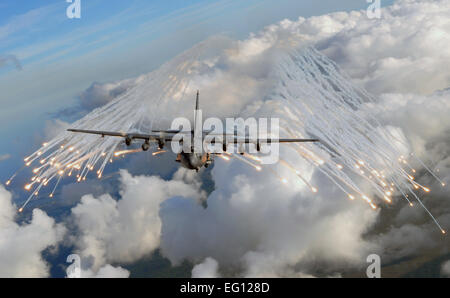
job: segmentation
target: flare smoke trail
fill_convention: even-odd
[[[135,86],[104,106],[95,110],[75,123],[70,127],[80,129],[146,133],[152,129],[159,129],[168,127],[172,118],[191,110],[193,94],[198,89],[209,89],[211,94],[223,95],[215,84],[215,78],[221,78],[231,66],[240,63],[255,68],[256,84],[263,82],[264,95],[229,95],[228,106],[238,104],[243,107],[239,115],[225,115],[239,117],[246,113],[252,116],[280,117],[280,137],[305,138],[318,138],[322,142],[316,144],[306,143],[289,145],[289,150],[296,152],[294,161],[291,155],[284,157],[281,151],[282,163],[276,166],[266,166],[275,173],[278,166],[286,168],[309,189],[315,193],[319,190],[294,166],[300,159],[327,176],[351,199],[363,199],[375,210],[380,203],[391,203],[393,195],[401,195],[411,204],[410,198],[417,200],[431,216],[443,233],[445,231],[423,205],[419,198],[419,191],[429,192],[428,188],[414,181],[414,170],[405,162],[410,154],[403,149],[409,147],[401,140],[395,137],[373,117],[365,107],[375,100],[370,94],[352,84],[347,76],[340,71],[336,64],[313,48],[293,46],[293,39],[287,43],[276,43],[263,50],[265,59],[247,55],[236,43],[214,38],[197,45],[165,64],[159,69],[139,78]],[[25,188],[32,192],[24,207],[41,188],[65,175],[74,175],[78,181],[85,180],[89,172],[95,171],[100,178],[106,165],[114,159],[116,149],[124,142],[120,138],[104,137],[64,132],[25,159],[26,166],[36,165],[33,171],[35,175]],[[208,105],[208,112],[216,116],[225,116],[218,105]],[[371,190],[363,190],[361,186],[363,182],[371,185]],[[277,175],[284,184],[290,181],[282,177]],[[206,98],[211,102],[216,98]],[[261,166],[253,165],[259,170]]]

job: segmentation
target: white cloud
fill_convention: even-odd
[[[7,41],[6,38],[16,33],[24,30],[28,30],[37,23],[42,20],[46,17],[48,17],[49,13],[55,10],[55,5],[49,5],[39,8],[30,10],[25,13],[19,15],[15,15],[8,20],[6,24],[0,26],[0,40]]]
[[[80,95],[80,104],[83,109],[87,110],[91,110],[104,105],[133,87],[140,82],[141,78],[139,77],[135,79],[129,79],[116,82],[100,84],[101,83],[94,83]]]
[[[364,11],[340,12],[327,15],[308,18],[300,18],[296,21],[285,20],[278,26],[273,26],[273,31],[265,34],[279,38],[284,35],[289,35],[293,32],[303,40],[311,43],[322,52],[336,62],[354,79],[362,83],[368,90],[377,94],[386,92],[423,93],[430,93],[438,89],[450,87],[450,52],[443,50],[450,46],[450,25],[447,18],[450,13],[450,3],[445,0],[421,1],[397,0],[394,5],[382,8],[382,19],[368,19]]]
[[[450,261],[446,261],[446,262],[442,264],[441,273],[441,275],[446,277],[450,277]]]
[[[70,127],[70,124],[66,122],[59,119],[54,119],[52,120],[48,120],[46,121],[46,125],[44,129],[44,140],[46,141],[54,138],[64,131]]]
[[[186,258],[196,263],[207,257],[214,257],[222,266],[234,268],[245,263],[243,276],[291,276],[308,274],[319,263],[333,273],[334,269],[361,265],[368,253],[377,252],[400,256],[411,255],[441,244],[437,239],[441,235],[435,226],[429,223],[413,225],[412,219],[420,217],[422,223],[426,214],[422,209],[404,207],[396,220],[401,228],[392,228],[378,238],[363,240],[362,235],[367,232],[376,220],[376,214],[354,203],[349,203],[324,178],[315,182],[321,186],[318,197],[310,197],[300,188],[286,189],[272,176],[248,172],[235,163],[229,166],[217,161],[213,173],[216,189],[208,198],[208,208],[204,209],[188,200],[172,199],[163,203],[161,215],[163,223],[161,250],[172,262],[177,263]],[[198,77],[194,85],[200,85],[207,98],[213,97],[220,104],[223,92],[216,92],[214,84],[224,87],[241,85],[232,80],[252,82],[241,96],[229,92],[223,102],[231,103],[227,107],[254,114],[261,111],[258,95],[265,94],[272,78],[260,74],[268,72],[265,68],[272,60],[271,47],[275,45],[291,46],[296,43],[312,44],[337,62],[351,77],[376,94],[384,93],[380,101],[367,107],[402,142],[394,141],[406,155],[411,149],[427,161],[431,158],[439,163],[441,177],[449,177],[448,144],[449,119],[446,115],[450,112],[448,91],[437,92],[429,96],[422,95],[450,86],[450,57],[441,50],[450,46],[450,29],[447,21],[450,8],[449,1],[397,1],[396,5],[384,9],[382,20],[369,20],[364,12],[338,13],[294,21],[283,21],[246,40],[238,42],[234,50],[228,50],[228,60],[234,65],[228,69],[220,67],[214,72]],[[448,227],[448,204],[443,198],[430,207],[444,227]],[[302,174],[318,176],[302,166]],[[424,168],[420,163],[414,162],[416,169]],[[249,77],[244,80],[239,76],[244,73]],[[440,187],[436,187],[435,194],[439,195]],[[215,110],[209,106],[204,110]],[[210,86],[209,80],[216,82]],[[435,42],[440,46],[431,46]]]
[[[345,263],[357,266],[364,260],[366,253],[377,248],[363,240],[361,236],[376,218],[376,214],[364,204],[354,203],[325,191],[319,196],[309,196],[294,188],[285,187],[269,173],[255,174],[236,162],[228,166],[219,162],[212,172],[217,188],[208,198],[208,207],[205,209],[189,199],[174,198],[165,201],[160,212],[162,221],[161,247],[163,254],[175,264],[186,258],[195,263],[210,256],[227,268],[235,268],[245,264],[245,276],[285,276],[291,273],[306,274],[316,259],[326,263],[331,273],[336,269],[336,264],[341,266]],[[296,270],[288,272],[288,268],[300,263],[304,265]],[[323,188],[333,187],[323,179]]]
[[[9,154],[2,154],[4,155],[0,155],[0,162],[3,161],[4,161],[10,158],[12,156]]]
[[[95,273],[91,270],[82,271],[81,273],[81,277],[84,278],[128,278],[130,274],[131,273],[127,270],[119,266],[120,267],[115,267],[109,264],[103,266]]]
[[[435,160],[440,160],[446,157],[447,152],[435,152],[430,155],[430,149],[437,146],[431,144],[438,142],[447,142],[446,134],[448,135],[450,128],[450,118],[447,116],[450,112],[450,90],[444,90],[427,96],[414,94],[383,94],[377,103],[366,106],[381,122],[400,128],[405,135],[414,152],[425,159],[432,157]]]
[[[381,121],[397,127],[405,136],[414,154],[423,160],[447,186],[450,181],[450,158],[448,149],[450,145],[450,120],[448,116],[450,112],[450,89],[439,91],[427,96],[415,94],[385,94],[380,97],[380,101],[367,107]],[[385,247],[385,253],[389,259],[420,254],[441,247],[447,248],[450,244],[448,237],[443,237],[435,225],[424,219],[426,214],[420,207],[411,208],[406,203],[397,213],[392,215],[393,226],[385,233],[378,236],[376,241]],[[430,188],[431,192],[425,196],[419,192],[421,198],[446,231],[450,226],[450,205],[448,201],[448,188],[442,186],[440,182],[428,174],[424,174],[417,170],[416,180]],[[423,165],[416,159],[412,157],[409,160],[409,166],[416,169],[423,169]],[[419,205],[414,199],[413,204]]]
[[[199,197],[200,193],[196,188],[181,181],[165,181],[157,177],[132,176],[125,171],[121,171],[121,198],[117,201],[109,195],[105,195],[95,198],[91,195],[83,196],[80,203],[72,209],[73,219],[77,226],[78,234],[75,244],[78,248],[82,257],[86,259],[92,258],[92,268],[96,270],[108,262],[121,262],[125,263],[134,261],[150,253],[159,246],[161,229],[161,222],[159,216],[159,204],[168,198],[178,196]]]
[[[56,246],[62,239],[66,229],[60,224],[55,224],[54,220],[38,209],[34,209],[31,222],[19,225],[14,220],[17,214],[16,212],[17,208],[11,202],[12,195],[0,185],[0,277],[46,277],[49,273],[48,265],[42,257],[42,252],[47,248]]]
[[[207,257],[202,263],[195,265],[192,271],[192,277],[195,278],[215,278],[219,277],[218,269],[219,267],[218,262],[212,258]]]

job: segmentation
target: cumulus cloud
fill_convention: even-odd
[[[42,257],[42,253],[45,249],[56,246],[61,241],[65,231],[64,225],[58,224],[44,212],[34,208],[31,221],[20,225],[15,222],[16,212],[17,208],[11,202],[12,195],[4,187],[0,185],[0,277],[46,277],[49,273],[49,266]]]
[[[393,218],[394,227],[371,239],[363,238],[376,221],[376,214],[342,200],[330,184],[323,180],[316,184],[321,186],[320,196],[311,202],[306,194],[290,193],[276,184],[277,180],[269,177],[253,181],[254,173],[231,169],[219,163],[212,172],[217,189],[208,197],[208,208],[204,209],[185,199],[171,199],[163,203],[161,215],[163,221],[162,252],[176,264],[185,258],[198,262],[207,257],[213,257],[223,266],[239,268],[244,276],[301,276],[325,269],[333,273],[333,268],[357,267],[364,255],[371,251],[385,254],[391,257],[411,256],[445,244],[435,226],[429,222],[423,209],[404,206]],[[395,5],[384,9],[382,20],[369,20],[364,12],[337,13],[293,21],[285,20],[239,43],[229,57],[237,66],[248,67],[250,61],[264,60],[272,45],[291,41],[312,44],[339,64],[353,79],[381,97],[376,103],[367,107],[400,141],[395,141],[405,154],[413,151],[429,164],[436,163],[432,170],[439,169],[439,174],[448,184],[449,170],[448,134],[450,130],[448,90],[432,92],[450,86],[449,56],[441,51],[450,44],[450,31],[446,20],[450,10],[450,3],[443,1],[397,1]],[[445,228],[450,226],[448,198],[440,184],[429,175],[419,175],[426,185],[432,185],[433,199],[424,198],[425,203]],[[244,96],[243,105],[248,107],[249,102],[254,102],[254,96]],[[227,77],[222,73],[220,77],[214,76],[217,84]],[[416,161],[411,164],[417,169],[423,169],[423,165]],[[305,213],[314,214],[316,218],[309,218]],[[256,84],[254,89],[266,91]],[[442,46],[430,46],[435,42]],[[255,71],[248,77],[255,77]]]
[[[219,267],[218,262],[212,258],[208,257],[202,263],[195,265],[193,269],[192,270],[192,277],[195,278],[215,278],[219,277],[218,269]]]
[[[448,142],[450,130],[450,120],[447,116],[450,111],[450,90],[443,90],[427,96],[409,93],[405,94],[396,93],[384,94],[380,96],[380,100],[375,104],[371,104],[367,107],[381,122],[400,128],[405,135],[414,152],[424,158],[431,157],[435,160],[442,160],[448,157],[448,151],[444,150],[443,145]]]
[[[446,262],[442,264],[441,273],[441,275],[446,277],[450,277],[450,261],[446,261]]]
[[[54,114],[54,118],[61,118],[72,122],[84,116],[88,113],[95,109],[105,105],[125,94],[142,81],[145,75],[139,77],[112,82],[102,82],[104,83],[96,82],[92,83],[88,88],[79,94],[77,103],[73,106],[59,110]],[[61,127],[60,119],[46,125],[49,126],[55,126],[55,128]]]
[[[450,45],[450,30],[447,16],[450,11],[450,3],[446,1],[397,1],[395,5],[383,9],[381,20],[369,20],[363,12],[342,12],[295,21],[286,20],[263,31],[240,43],[239,48],[244,51],[247,60],[251,53],[259,54],[261,50],[267,50],[267,44],[279,43],[285,41],[287,37],[313,45],[335,61],[356,81],[364,85],[366,89],[380,96],[375,104],[368,105],[367,109],[403,142],[393,141],[398,146],[406,146],[402,151],[416,153],[448,186],[450,179],[450,135],[450,124],[448,115],[450,111],[450,77],[448,53],[441,50]],[[374,244],[379,244],[390,257],[410,256],[425,253],[430,249],[441,248],[446,253],[449,241],[441,237],[438,229],[428,220],[425,212],[420,208],[411,208],[406,205],[393,217],[394,227],[374,240]],[[423,165],[411,157],[411,166],[420,170],[416,177],[420,182],[431,187],[433,193],[423,198],[426,205],[446,230],[450,225],[450,207],[448,203],[448,193],[441,183],[423,171]]]
[[[450,112],[450,89],[437,91],[428,96],[417,94],[402,94],[398,93],[384,94],[380,97],[380,101],[367,107],[382,122],[397,127],[405,135],[412,152],[425,161],[429,168],[435,172],[446,186],[450,181],[450,122],[447,116]],[[389,259],[415,255],[440,248],[446,253],[450,244],[448,237],[443,238],[434,225],[430,223],[424,211],[419,207],[411,208],[406,204],[395,213],[391,215],[391,221],[394,226],[385,233],[378,236],[376,241],[384,246],[386,255]],[[441,182],[424,171],[423,164],[412,156],[410,160],[410,167],[422,170],[417,172],[415,180],[430,187],[431,193],[421,197],[425,204],[446,230],[450,227],[450,205],[448,201],[448,189],[442,186]]]
[[[91,270],[90,269],[81,271],[81,277],[84,278],[128,278],[130,274],[131,273],[127,270],[119,266],[120,267],[115,267],[109,264],[107,264],[98,269],[99,270],[95,273]]]
[[[93,109],[104,105],[116,98],[130,89],[140,82],[142,78],[140,77],[134,79],[130,79],[114,82],[102,83],[94,82],[90,87],[80,94],[79,98],[81,108],[89,111]]]
[[[185,196],[194,198],[200,196],[200,191],[193,186],[177,180],[167,181],[157,177],[131,176],[127,171],[121,171],[121,184],[120,199],[116,200],[109,195],[105,195],[95,198],[91,195],[83,196],[80,203],[72,209],[72,215],[78,231],[75,244],[85,261],[90,261],[94,271],[109,262],[118,262],[127,263],[132,262],[150,253],[160,245],[161,221],[159,215],[159,204],[170,197]]]
[[[180,198],[165,200],[160,211],[162,222],[161,248],[163,254],[176,264],[187,258],[195,263],[211,256],[227,269],[234,268],[234,274],[255,277],[289,276],[293,274],[306,274],[317,265],[318,259],[326,265],[330,272],[346,263],[355,266],[359,266],[365,254],[377,248],[362,239],[362,235],[375,219],[377,215],[363,204],[353,204],[342,198],[340,200],[326,192],[320,196],[310,197],[299,193],[299,188],[287,188],[268,174],[255,175],[236,162],[228,166],[218,162],[212,173],[217,188],[208,198],[208,207],[204,209],[192,200]],[[323,179],[324,187],[334,188]],[[229,178],[221,179],[222,175]]]
[[[427,94],[450,86],[450,76],[448,71],[450,64],[450,53],[444,50],[450,45],[450,25],[447,20],[450,12],[450,4],[447,0],[424,1],[397,0],[394,5],[382,8],[382,19],[369,19],[364,11],[340,12],[305,19],[301,17],[295,21],[286,20],[277,25],[272,26],[266,34],[273,39],[292,34],[292,32],[314,45],[319,50],[336,62],[355,80],[363,84],[369,91],[377,94],[389,92],[416,93]]]

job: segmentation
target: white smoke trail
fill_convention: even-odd
[[[402,195],[410,204],[408,193],[412,195],[427,211],[441,230],[445,231],[421,202],[416,191],[430,189],[415,183],[411,167],[406,166],[402,151],[397,144],[402,143],[385,128],[363,106],[375,100],[367,92],[351,84],[349,78],[342,74],[336,64],[313,48],[293,47],[291,39],[289,44],[274,44],[266,55],[271,58],[269,73],[264,75],[271,84],[258,108],[253,108],[254,115],[280,118],[281,135],[286,137],[307,138],[313,137],[321,140],[321,144],[293,144],[289,147],[297,152],[296,158],[304,160],[329,178],[352,199],[357,198],[364,200],[374,209],[379,202],[391,203],[394,194]],[[148,132],[152,129],[167,128],[172,117],[180,116],[192,102],[191,94],[199,87],[193,85],[204,85],[207,77],[214,83],[214,77],[224,73],[228,65],[237,64],[233,58],[235,47],[213,39],[202,43],[180,55],[157,70],[141,78],[137,85],[106,105],[97,109],[73,124],[71,128],[127,132]],[[101,176],[108,162],[112,162],[116,148],[124,141],[119,138],[104,137],[64,132],[24,160],[26,165],[39,164],[33,171],[36,175],[26,189],[33,190],[33,194],[54,179],[76,171],[78,181],[85,180],[88,173],[97,169],[97,176]],[[318,191],[294,168],[295,160],[285,158],[282,163],[313,191]],[[369,182],[372,190],[370,194],[364,192],[359,185],[362,181]],[[262,98],[252,98],[250,103],[258,102]],[[240,156],[236,156],[247,163],[256,166]]]

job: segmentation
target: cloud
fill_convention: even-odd
[[[17,215],[16,210],[18,209],[11,202],[12,195],[4,187],[0,185],[0,277],[45,277],[49,275],[49,266],[42,257],[42,252],[48,248],[57,246],[65,233],[64,225],[58,224],[44,212],[38,209],[33,209],[32,218],[30,222],[19,225],[14,220]]]
[[[38,147],[42,144],[56,137],[60,134],[64,132],[70,127],[70,123],[67,122],[56,118],[55,119],[47,120],[45,121],[45,125],[42,133],[37,133],[35,134],[33,139],[35,144],[37,144],[32,147]]]
[[[370,104],[366,107],[381,121],[392,126],[401,128],[414,152],[424,158],[428,158],[432,157],[436,160],[443,160],[448,156],[448,152],[443,148],[439,148],[440,153],[436,152],[438,148],[439,143],[447,143],[448,139],[444,136],[449,135],[450,127],[450,120],[447,116],[450,111],[450,104],[449,100],[450,94],[450,89],[439,91],[427,96],[409,93],[405,94],[396,93],[384,94],[380,96],[380,100],[374,104]]]
[[[166,181],[157,177],[131,176],[128,172],[121,170],[121,184],[120,199],[116,201],[109,195],[105,195],[95,198],[91,195],[83,196],[80,203],[72,209],[72,218],[78,230],[78,234],[75,243],[82,257],[91,261],[94,271],[109,262],[129,263],[139,259],[159,247],[161,228],[161,221],[158,214],[160,203],[171,197],[180,196],[199,197],[200,193],[196,188],[181,181]]]
[[[395,5],[384,8],[381,20],[370,20],[362,13],[357,12],[333,14],[294,21],[283,21],[280,26],[287,30],[293,30],[299,34],[336,62],[356,81],[365,86],[370,91],[381,96],[376,102],[365,107],[382,123],[390,126],[404,136],[409,150],[419,157],[448,185],[450,178],[450,153],[448,149],[450,145],[450,122],[447,116],[450,112],[449,97],[450,75],[448,53],[443,53],[441,49],[450,46],[449,24],[445,20],[450,10],[450,4],[446,1],[396,1]],[[449,244],[448,239],[443,239],[434,225],[427,219],[424,211],[419,208],[405,205],[387,219],[393,226],[382,233],[372,232],[378,235],[372,240],[384,248],[383,260],[425,254],[439,248],[445,253]],[[431,193],[421,197],[426,205],[444,228],[450,227],[450,207],[448,203],[448,194],[439,181],[423,171],[423,165],[413,157],[409,158],[410,166],[417,170],[416,180],[432,189]]]
[[[44,19],[51,11],[55,9],[55,5],[50,5],[30,10],[25,13],[19,15],[15,15],[8,20],[6,24],[0,26],[0,40],[5,40],[12,35],[24,30],[28,30],[37,23]]]
[[[8,62],[8,61],[12,62],[15,66],[17,70],[22,70],[22,66],[20,62],[15,55],[0,55],[0,68],[5,66]]]
[[[448,71],[450,64],[450,52],[441,50],[449,47],[450,41],[450,25],[447,20],[450,12],[450,4],[447,0],[423,1],[397,0],[394,5],[382,8],[382,19],[369,19],[364,11],[340,12],[305,19],[301,17],[296,21],[285,20],[265,34],[272,38],[280,38],[282,34],[291,36],[293,32],[304,40],[312,44],[343,68],[355,80],[361,83],[371,92],[377,94],[389,92],[414,93],[426,94],[450,86],[450,76]]]
[[[53,118],[59,118],[66,119],[66,121],[73,121],[83,117],[88,113],[113,101],[119,98],[120,96],[125,94],[142,81],[145,75],[134,78],[112,82],[100,83],[96,82],[92,83],[90,87],[85,90],[78,95],[78,100],[74,106],[62,109],[53,114]],[[66,122],[57,119],[47,125],[46,130],[48,130],[54,125],[56,129],[61,126],[61,124]]]
[[[279,276],[339,276],[342,272],[366,265],[366,255],[377,252],[392,259],[417,254],[438,247],[448,246],[422,209],[399,205],[388,218],[382,231],[374,230],[385,210],[375,212],[359,201],[350,202],[327,177],[287,149],[283,149],[283,155],[311,184],[321,186],[315,195],[287,169],[279,165],[273,170],[282,177],[288,177],[288,187],[271,171],[256,172],[251,168],[234,160],[228,163],[217,159],[212,174],[214,189],[208,196],[206,208],[198,203],[205,197],[199,190],[202,186],[195,174],[181,170],[174,175],[174,181],[165,181],[158,177],[132,176],[125,171],[121,171],[121,190],[119,200],[110,194],[85,195],[72,211],[71,219],[77,230],[74,242],[79,252],[89,264],[86,271],[99,272],[108,264],[127,263],[138,260],[159,247],[163,255],[176,265],[186,259],[195,264],[193,276],[217,275],[219,267],[232,276],[268,277]],[[143,77],[151,86],[167,92],[165,97],[150,92],[149,85],[140,85],[139,79],[103,84],[95,83],[80,96],[81,106],[87,110],[133,94],[153,99],[148,106],[127,101],[127,107],[136,112],[152,116],[162,129],[172,116],[191,116],[193,103],[189,98],[197,88],[201,89],[202,107],[207,113],[221,117],[236,115],[262,116],[274,111],[287,116],[279,86],[283,84],[274,74],[272,67],[279,57],[276,49],[300,45],[314,45],[337,62],[352,78],[380,97],[375,102],[364,106],[386,128],[406,144],[395,141],[407,155],[413,149],[421,159],[431,155],[445,182],[450,182],[449,136],[449,90],[433,91],[450,86],[449,55],[441,49],[449,47],[447,20],[450,4],[444,1],[397,1],[396,5],[383,9],[382,20],[369,20],[363,12],[337,13],[295,21],[285,20],[241,41],[222,38],[210,40],[209,57],[182,64],[183,55],[164,65],[159,73],[172,80],[190,71],[189,82],[183,81],[176,86],[156,84],[152,74]],[[432,198],[425,197],[424,202],[446,228],[450,225],[448,194],[424,172],[422,163],[412,162],[418,172],[416,180],[432,187]],[[305,83],[298,94],[306,98],[319,94]],[[306,80],[305,69],[292,69],[284,75],[300,74],[298,78]],[[368,190],[368,184],[361,182],[362,191]],[[440,46],[429,46],[424,41],[434,42]]]
[[[61,200],[57,203],[72,207],[79,203],[81,198],[86,195],[100,196],[106,193],[113,193],[116,189],[115,184],[117,181],[115,176],[119,173],[112,173],[110,177],[113,179],[109,180],[105,180],[101,183],[99,183],[98,179],[89,179],[80,183],[75,182],[66,184],[60,187],[60,196]]]
[[[186,259],[197,265],[194,272],[217,272],[216,264],[236,276],[339,276],[342,271],[362,267],[368,254],[376,252],[391,257],[410,256],[441,245],[434,226],[430,223],[422,209],[401,206],[387,221],[393,225],[380,232],[372,230],[382,211],[374,212],[363,203],[350,201],[323,175],[285,149],[282,156],[300,170],[309,182],[321,186],[318,194],[310,195],[306,186],[293,177],[289,177],[289,187],[284,187],[271,171],[257,173],[236,161],[227,164],[218,159],[212,173],[215,188],[208,198],[206,208],[199,204],[198,194],[191,193],[201,185],[190,186],[180,180],[164,181],[155,177],[132,177],[122,171],[122,198],[117,201],[109,195],[84,196],[81,203],[71,211],[79,231],[78,248],[84,257],[93,256],[94,269],[112,262],[131,262],[160,247],[163,254],[176,265]],[[192,62],[195,66],[188,82],[183,82],[169,90],[170,96],[159,98],[157,115],[153,110],[154,100],[149,107],[139,107],[139,112],[149,113],[164,127],[164,114],[168,118],[181,115],[190,116],[192,102],[186,100],[197,88],[201,89],[202,107],[208,113],[221,117],[232,115],[264,115],[279,108],[273,100],[281,83],[271,70],[278,57],[276,49],[298,45],[313,45],[337,62],[354,80],[380,96],[374,103],[364,106],[385,127],[403,142],[395,141],[407,155],[413,149],[419,157],[433,156],[445,181],[449,178],[448,130],[448,91],[432,92],[450,86],[449,56],[441,50],[447,46],[430,46],[422,40],[450,45],[446,17],[450,9],[450,4],[444,1],[397,1],[396,5],[382,9],[382,20],[369,20],[364,12],[337,13],[293,21],[285,20],[241,41],[219,38],[213,40],[209,57]],[[84,107],[94,107],[128,95],[129,90],[142,96],[149,96],[147,89],[129,81],[106,84],[93,84],[81,97]],[[445,192],[426,175],[418,173],[416,178],[433,187],[433,200],[425,198],[424,202],[444,226],[450,226]],[[177,68],[183,55],[161,68],[171,80],[184,74]],[[183,185],[184,193],[174,194],[164,188],[174,182]],[[290,176],[289,171],[277,166],[279,176]],[[422,173],[423,166],[416,161],[412,166]],[[304,89],[301,96],[312,96],[309,89]],[[361,188],[366,190],[368,185],[361,182]]]
[[[437,91],[430,95],[410,94],[384,94],[376,104],[371,104],[367,106],[377,119],[392,126],[398,127],[405,136],[411,149],[417,157],[421,158],[429,168],[435,172],[447,186],[450,181],[450,121],[447,116],[450,112],[450,89]],[[430,223],[425,212],[414,202],[417,207],[411,209],[406,203],[396,212],[390,215],[393,226],[384,233],[376,237],[376,241],[384,246],[386,258],[390,259],[423,254],[434,249],[442,248],[444,254],[448,249],[450,242],[447,236],[443,238],[434,224]],[[448,188],[442,186],[440,182],[424,171],[422,163],[413,157],[409,158],[409,166],[418,170],[415,179],[420,183],[427,186],[432,190],[429,194],[419,196],[437,219],[444,229],[448,230],[450,226],[450,206],[448,202]]]
[[[81,273],[81,277],[84,278],[128,278],[130,274],[131,273],[127,270],[119,266],[120,267],[115,267],[109,264],[103,266],[95,273],[90,270],[82,271]]]
[[[313,199],[300,190],[290,193],[279,185],[275,179],[247,172],[234,163],[229,167],[217,162],[212,174],[217,188],[208,198],[208,208],[204,209],[187,199],[176,198],[165,201],[161,210],[162,230],[161,250],[175,264],[187,258],[195,263],[211,256],[226,268],[236,268],[235,273],[250,276],[304,276],[325,270],[328,275],[359,266],[369,252],[383,253],[391,259],[423,253],[437,247],[444,247],[448,241],[442,242],[441,235],[422,209],[405,206],[387,222],[395,225],[382,233],[372,230],[378,216],[346,200],[323,178],[314,183],[321,186],[318,197]],[[313,45],[337,62],[353,79],[381,97],[367,108],[379,121],[402,139],[403,152],[413,151],[429,165],[430,156],[434,161],[433,170],[439,168],[439,175],[448,183],[450,177],[448,153],[450,124],[447,116],[450,111],[448,90],[432,92],[450,86],[449,56],[441,50],[450,45],[447,16],[450,11],[450,3],[443,1],[397,1],[396,5],[384,9],[382,20],[369,20],[363,12],[337,13],[295,21],[286,20],[244,40],[239,42],[228,58],[236,64],[228,71],[234,74],[229,77],[222,67],[207,76],[200,76],[196,82],[211,97],[215,89],[208,90],[209,79],[224,88],[239,85],[231,78],[243,79],[234,73],[238,70],[247,69],[247,83],[258,77],[258,83],[245,84],[248,88],[242,97],[232,94],[223,102],[235,103],[234,99],[239,98],[239,110],[258,105],[255,94],[264,94],[264,77],[258,76],[258,68],[252,68],[251,61],[256,61],[262,74],[272,46],[285,43],[290,40]],[[425,203],[444,227],[450,227],[448,197],[439,182],[424,173],[415,178],[432,187],[433,199],[423,198]],[[440,47],[429,46],[432,42],[424,44],[423,40],[433,40],[437,36]],[[424,166],[412,158],[412,164],[418,171]],[[367,233],[373,237],[362,238]]]
[[[80,94],[79,98],[81,108],[89,111],[95,108],[100,107],[106,104],[124,93],[137,84],[141,81],[140,77],[133,79],[129,79],[115,82],[107,83],[93,83],[90,87]]]
[[[446,262],[442,264],[441,273],[442,276],[446,277],[450,277],[450,261],[446,261]]]
[[[46,123],[44,130],[44,140],[49,140],[54,138],[64,131],[70,127],[70,123],[68,123],[59,119],[53,119],[51,120],[47,120]]]
[[[0,155],[0,162],[3,161],[7,160],[7,159],[11,158],[11,155],[9,154],[2,154],[4,155]]]
[[[195,278],[215,278],[219,277],[218,268],[218,262],[212,258],[207,257],[202,263],[195,265],[192,271],[192,277]]]
[[[161,248],[163,255],[167,257],[176,265],[186,258],[195,263],[209,257],[213,258],[226,268],[234,268],[234,274],[255,277],[289,276],[294,273],[305,274],[314,267],[314,263],[320,260],[326,264],[330,272],[346,263],[358,266],[364,258],[367,252],[375,248],[362,239],[362,235],[375,219],[377,215],[363,204],[355,204],[343,198],[333,197],[331,192],[312,197],[300,192],[298,187],[286,188],[269,174],[254,174],[235,161],[228,166],[218,162],[213,170],[213,178],[217,189],[208,197],[208,205],[206,209],[189,199],[173,198],[165,201],[160,212],[162,223]],[[324,180],[323,188],[334,188]],[[235,269],[244,265],[244,272]],[[301,263],[303,265],[296,269],[292,267]]]

